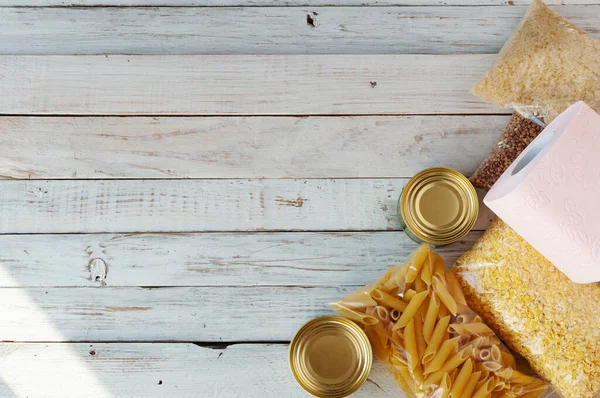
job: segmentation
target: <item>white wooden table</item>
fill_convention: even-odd
[[[524,13],[527,0],[115,0],[0,0],[0,287],[0,396],[133,396],[286,397],[305,396],[288,369],[287,344],[300,325],[314,317],[330,313],[327,303],[376,278],[393,263],[402,262],[415,246],[399,229],[395,204],[405,180],[427,166],[446,165],[469,175],[476,167],[508,121],[508,111],[490,106],[469,94],[469,88],[481,76]],[[554,8],[581,27],[600,37],[600,0],[562,0]],[[402,396],[392,379],[377,362],[359,397]],[[442,249],[449,263],[470,246],[481,232],[472,232],[463,242]],[[485,216],[475,229],[485,229]]]

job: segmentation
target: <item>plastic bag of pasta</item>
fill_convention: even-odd
[[[384,361],[403,390],[411,397],[451,397],[455,398],[480,397],[540,397],[546,394],[547,386],[538,378],[521,373],[516,369],[515,360],[489,327],[468,307],[455,278],[446,272],[443,259],[427,245],[422,245],[413,254],[405,265],[394,266],[377,282],[349,295],[343,300],[330,304],[334,310],[362,326],[369,338],[375,355]]]
[[[473,89],[474,94],[501,107],[512,107],[526,117],[533,116],[542,117],[547,124],[569,106],[578,101],[582,100],[596,110],[600,112],[600,40],[594,38],[557,15],[540,0],[533,0],[524,18],[517,29],[503,47],[495,63]]]
[[[591,398],[600,395],[600,284],[576,284],[570,280],[501,220],[497,219],[473,247],[458,260],[452,272],[460,283],[468,303],[511,349],[525,357],[533,369],[556,388],[564,398]]]

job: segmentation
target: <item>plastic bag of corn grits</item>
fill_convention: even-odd
[[[474,397],[544,397],[548,387],[541,380],[518,371],[513,357],[489,327],[468,307],[457,282],[452,275],[446,273],[443,258],[427,245],[422,245],[412,255],[406,264],[394,266],[378,281],[330,305],[334,310],[362,326],[368,336],[375,355],[384,361],[402,389],[411,397],[451,397],[455,398]]]
[[[600,41],[579,29],[556,14],[540,0],[533,0],[525,16],[517,29],[503,47],[494,64],[473,89],[474,94],[501,107],[512,107],[526,117],[534,116],[543,118],[545,123],[549,123],[558,115],[575,102],[582,100],[600,113]]]
[[[536,372],[553,385],[562,396],[568,398],[587,398],[599,396],[600,390],[600,285],[596,283],[590,284],[576,284],[570,280],[501,220],[497,219],[473,247],[458,260],[452,272],[457,277],[468,303],[512,350],[525,357]]]

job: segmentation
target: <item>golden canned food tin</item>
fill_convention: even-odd
[[[372,364],[372,351],[368,338],[362,329],[353,322],[339,316],[324,316],[313,320],[304,325],[296,334],[290,345],[290,364],[292,372],[297,381],[303,388],[314,396],[333,398],[345,397],[356,391],[367,380]]]
[[[398,202],[398,214],[404,230],[410,238],[419,243],[428,243],[434,245],[446,245],[457,241],[464,237],[473,227],[478,216],[479,206],[477,194],[473,186],[467,178],[457,171],[446,168],[431,168],[423,171],[414,176],[404,188]]]

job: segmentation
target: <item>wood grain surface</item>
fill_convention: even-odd
[[[458,7],[425,6],[419,7],[234,7],[97,8],[0,8],[3,29],[12,39],[0,41],[0,54],[289,54],[402,54],[497,53],[524,15],[527,6],[500,7],[468,6]],[[586,5],[556,6],[555,11],[587,32],[600,36],[599,21],[600,5]],[[119,29],[107,29],[107,26],[119,26]]]
[[[426,168],[444,165],[469,175],[474,172],[484,155],[464,156],[465,152],[492,147],[509,120],[508,116],[376,116],[372,117],[185,117],[0,117],[0,178],[17,179],[197,178],[282,178],[409,177]]]
[[[43,390],[46,397],[63,397],[67,395],[77,395],[83,391],[94,397],[112,397],[116,396],[139,397],[158,396],[209,397],[243,397],[256,396],[305,397],[309,396],[295,383],[288,364],[288,348],[286,344],[240,344],[213,348],[181,343],[156,343],[152,344],[134,343],[108,344],[104,343],[44,344],[2,343],[0,347],[0,366],[2,373],[0,380],[0,396],[38,396],[41,388],[39,383],[31,383],[30,374],[21,370],[28,369],[44,379]],[[392,377],[379,362],[375,362],[369,378],[364,385],[353,397],[404,397]]]
[[[353,286],[305,287],[295,285],[295,280],[290,280],[291,286],[162,287],[156,288],[132,287],[114,288],[110,287],[52,288],[0,288],[0,317],[3,321],[0,325],[0,341],[36,342],[59,341],[179,341],[183,342],[274,341],[289,341],[301,325],[316,317],[333,313],[327,303],[338,300],[357,288]]]
[[[0,233],[55,233],[148,232],[235,231],[325,231],[400,230],[396,208],[401,189],[409,179],[344,179],[190,180],[104,180],[0,181]],[[475,230],[485,229],[489,225],[490,213],[482,210]]]
[[[462,55],[267,55],[196,55],[161,56],[126,55],[98,56],[0,56],[0,114],[40,114],[129,115],[142,114],[213,115],[236,114],[273,115],[386,114],[511,113],[486,103],[469,93],[470,89],[490,66],[495,56],[482,54]]]
[[[182,286],[243,286],[274,285],[284,286],[292,284],[303,286],[361,286],[375,280],[393,265],[405,262],[417,245],[402,232],[316,233],[299,232],[295,233],[258,233],[130,234],[120,235],[108,234],[0,235],[0,266],[3,270],[0,287],[89,287]],[[459,242],[439,249],[449,267],[480,236],[480,232],[473,232]]]

